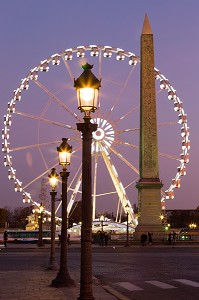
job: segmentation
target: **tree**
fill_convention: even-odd
[[[199,225],[199,210],[197,209],[195,210],[173,210],[171,213],[167,218],[167,222],[171,224],[171,227],[180,228],[188,228],[191,223],[196,223],[194,224]]]
[[[0,208],[0,227],[3,227],[4,228],[7,221],[7,214],[8,216],[7,211],[5,208]]]
[[[14,227],[19,228],[25,229],[25,227],[27,223],[27,217],[31,214],[32,210],[32,207],[18,207],[14,209],[13,218],[13,223]]]

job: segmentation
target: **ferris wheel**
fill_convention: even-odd
[[[122,49],[108,46],[88,45],[67,49],[52,56],[42,61],[23,78],[18,86],[14,91],[12,99],[8,104],[7,113],[4,117],[4,122],[2,150],[5,154],[4,163],[8,170],[8,178],[14,181],[15,191],[23,193],[23,203],[33,202],[38,205],[38,195],[42,178],[47,178],[51,168],[58,166],[58,161],[56,149],[63,137],[67,137],[73,147],[73,153],[69,179],[68,196],[69,200],[68,211],[70,213],[74,203],[81,198],[81,136],[76,127],[76,122],[82,122],[81,115],[78,114],[74,85],[74,78],[78,77],[81,71],[80,66],[87,62],[94,65],[93,72],[101,81],[100,95],[97,110],[92,116],[92,122],[98,124],[98,129],[93,134],[92,150],[93,178],[93,219],[96,219],[96,211],[108,211],[107,206],[114,205],[118,220],[127,203],[130,207],[129,220],[135,224],[136,220],[132,205],[137,197],[135,185],[139,178],[139,66],[140,58],[133,53]],[[186,175],[186,165],[189,161],[189,128],[187,124],[187,118],[180,99],[176,91],[169,81],[159,70],[155,68],[158,130],[160,177],[164,184],[165,188],[162,192],[162,208],[165,209],[165,200],[174,199],[174,189],[179,188],[181,176]],[[172,147],[172,140],[177,141],[176,147]],[[56,209],[59,210],[60,203]]]

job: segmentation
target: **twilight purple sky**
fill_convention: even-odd
[[[149,18],[154,35],[155,55],[155,65],[170,82],[177,91],[178,95],[183,103],[183,107],[188,117],[188,124],[190,128],[190,134],[191,148],[189,152],[191,161],[187,164],[187,175],[181,179],[181,189],[175,189],[175,199],[166,202],[166,209],[194,209],[199,205],[197,183],[198,159],[198,127],[197,123],[199,110],[198,91],[198,66],[199,40],[198,36],[199,20],[198,16],[199,4],[197,0],[169,0],[165,2],[152,0],[144,0],[140,1],[130,0],[118,1],[110,0],[92,1],[88,0],[80,1],[69,1],[61,0],[51,1],[45,0],[41,1],[37,0],[31,1],[19,0],[19,1],[0,3],[0,16],[1,38],[0,52],[1,56],[0,83],[0,103],[1,125],[3,129],[3,118],[7,110],[7,103],[12,100],[13,91],[20,85],[20,80],[28,74],[29,70],[39,65],[40,62],[54,54],[69,48],[86,45],[105,45],[123,49],[140,55],[140,39],[145,13]],[[22,193],[14,193],[14,182],[8,180],[7,171],[3,164],[4,153],[0,153],[1,169],[0,175],[1,189],[0,207],[8,206],[13,207],[22,206]],[[172,126],[163,131],[159,140],[159,151],[179,157],[181,152],[179,146],[181,142],[180,127],[175,131]],[[12,124],[10,132],[11,140],[17,146],[31,145],[30,136],[34,136],[34,131],[39,130],[32,125],[32,119],[27,128],[21,117],[21,121]],[[29,174],[36,172],[36,168],[40,163],[31,151],[22,152],[21,157],[16,154],[17,171],[20,175],[19,179],[24,182]],[[43,92],[33,94],[28,90],[24,100],[20,102],[20,110],[24,110],[30,114],[35,115],[36,108],[43,96]],[[175,175],[177,166],[175,162],[172,171],[172,161],[168,162],[160,163],[160,178],[168,184]],[[164,122],[177,121],[177,115],[169,112],[159,103],[158,112],[163,118]],[[45,74],[51,84],[53,91],[62,87],[65,79],[58,83],[59,77],[53,77],[50,72]],[[122,68],[116,68],[113,63],[109,69],[108,79],[115,78],[115,73],[119,74],[118,78],[124,81]],[[98,210],[110,211],[115,210],[116,204],[102,200]],[[121,181],[125,182],[128,173],[119,163],[117,168]],[[137,202],[137,191],[134,185],[129,198],[132,204]],[[74,73],[77,78],[82,72],[81,68],[76,68]],[[71,163],[70,169],[71,179],[75,170]],[[27,162],[29,168],[26,168],[21,159]],[[41,179],[37,186],[40,194]],[[75,127],[76,119],[70,124]],[[58,141],[64,136],[56,136]],[[125,158],[130,159],[130,151]],[[76,108],[75,113],[82,117]],[[58,117],[55,121],[63,123]],[[136,79],[139,83],[139,71]],[[54,118],[49,113],[48,118]],[[77,165],[79,160],[75,156],[76,161]],[[106,181],[104,174],[102,179]],[[71,100],[76,101],[74,96]],[[114,88],[108,91],[113,92]],[[137,93],[139,94],[139,84]],[[82,152],[78,152],[79,157]],[[134,164],[138,166],[138,161]],[[56,153],[56,144],[54,148]]]

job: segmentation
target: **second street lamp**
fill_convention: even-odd
[[[80,283],[80,293],[79,300],[94,299],[92,288],[92,209],[93,211],[92,202],[92,198],[91,181],[92,183],[91,160],[92,156],[91,155],[92,133],[97,130],[97,124],[91,123],[90,113],[95,111],[97,109],[98,93],[100,85],[100,81],[94,75],[91,70],[93,66],[86,63],[83,67],[84,71],[74,82],[74,87],[76,88],[78,101],[78,109],[82,112],[84,112],[84,123],[78,123],[77,128],[82,134],[82,203],[82,215],[81,238],[81,260]]]
[[[126,242],[125,247],[130,247],[129,238],[129,211],[130,207],[128,203],[125,205],[125,209],[127,218],[127,229]]]
[[[67,139],[63,137],[61,145],[57,148],[57,149],[59,156],[59,164],[62,165],[62,172],[60,172],[60,175],[62,179],[62,216],[61,235],[61,239],[60,260],[60,268],[55,279],[53,280],[52,281],[51,286],[58,287],[66,287],[75,285],[74,281],[71,278],[68,271],[67,264],[67,184],[69,173],[68,171],[67,173],[67,167],[70,163],[70,159],[72,151],[72,147],[67,143]]]
[[[104,215],[100,215],[100,219],[99,217],[101,224],[101,230],[103,233],[103,229],[104,223],[103,223],[105,219],[105,216]]]
[[[55,223],[55,197],[57,193],[55,190],[58,184],[58,175],[56,172],[55,168],[54,167],[51,171],[51,172],[48,177],[49,177],[49,181],[52,191],[50,192],[51,198],[51,242],[50,259],[48,269],[55,270],[59,269],[58,268],[58,265],[55,258],[55,232],[56,228]]]
[[[43,237],[43,214],[44,206],[41,204],[43,203],[41,203],[38,209],[37,210],[38,214],[39,213],[38,221],[39,225],[39,230],[38,243],[38,247],[42,247],[44,246]]]

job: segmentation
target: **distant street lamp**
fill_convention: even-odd
[[[104,215],[100,215],[100,219],[99,217],[101,224],[101,230],[103,233],[103,229],[105,217]]]
[[[41,203],[38,209],[37,210],[37,211],[39,214],[38,220],[39,224],[39,228],[38,243],[38,247],[42,247],[44,246],[43,237],[43,214],[44,206],[41,204],[43,203]]]
[[[125,205],[125,210],[127,218],[127,231],[126,240],[125,247],[130,247],[129,238],[129,211],[130,207],[128,203]]]
[[[55,232],[56,228],[55,223],[55,197],[57,193],[55,190],[58,184],[58,175],[56,172],[55,168],[54,167],[51,171],[51,172],[48,177],[49,177],[49,181],[51,188],[51,193],[50,191],[51,199],[51,244],[50,255],[50,259],[48,269],[55,270],[59,269],[58,268],[58,265],[55,258]]]
[[[190,229],[194,229],[198,226],[194,223],[190,223],[192,224],[189,224]]]
[[[67,173],[67,165],[69,165],[72,151],[72,147],[67,143],[67,139],[63,137],[61,145],[60,145],[57,149],[59,156],[59,164],[62,165],[62,172],[60,172],[60,175],[62,179],[62,216],[61,235],[61,239],[60,260],[60,268],[55,279],[53,280],[52,281],[51,286],[58,287],[66,287],[75,285],[74,281],[71,278],[68,271],[67,266],[67,184],[69,173],[68,171]]]
[[[160,217],[161,221],[163,222],[165,218],[163,214],[161,214]]]
[[[97,124],[91,123],[91,119],[90,114],[97,109],[98,95],[100,85],[100,81],[94,75],[91,70],[93,66],[87,63],[81,67],[85,70],[74,82],[74,87],[76,88],[78,101],[78,109],[84,113],[84,123],[77,123],[77,129],[82,132],[82,139],[83,143],[82,148],[82,215],[81,238],[81,263],[80,286],[80,295],[78,299],[81,300],[89,299],[92,300],[94,299],[92,288],[92,209],[93,211],[92,202],[92,195],[91,184],[92,180],[91,163],[91,155],[92,133],[97,130]]]

